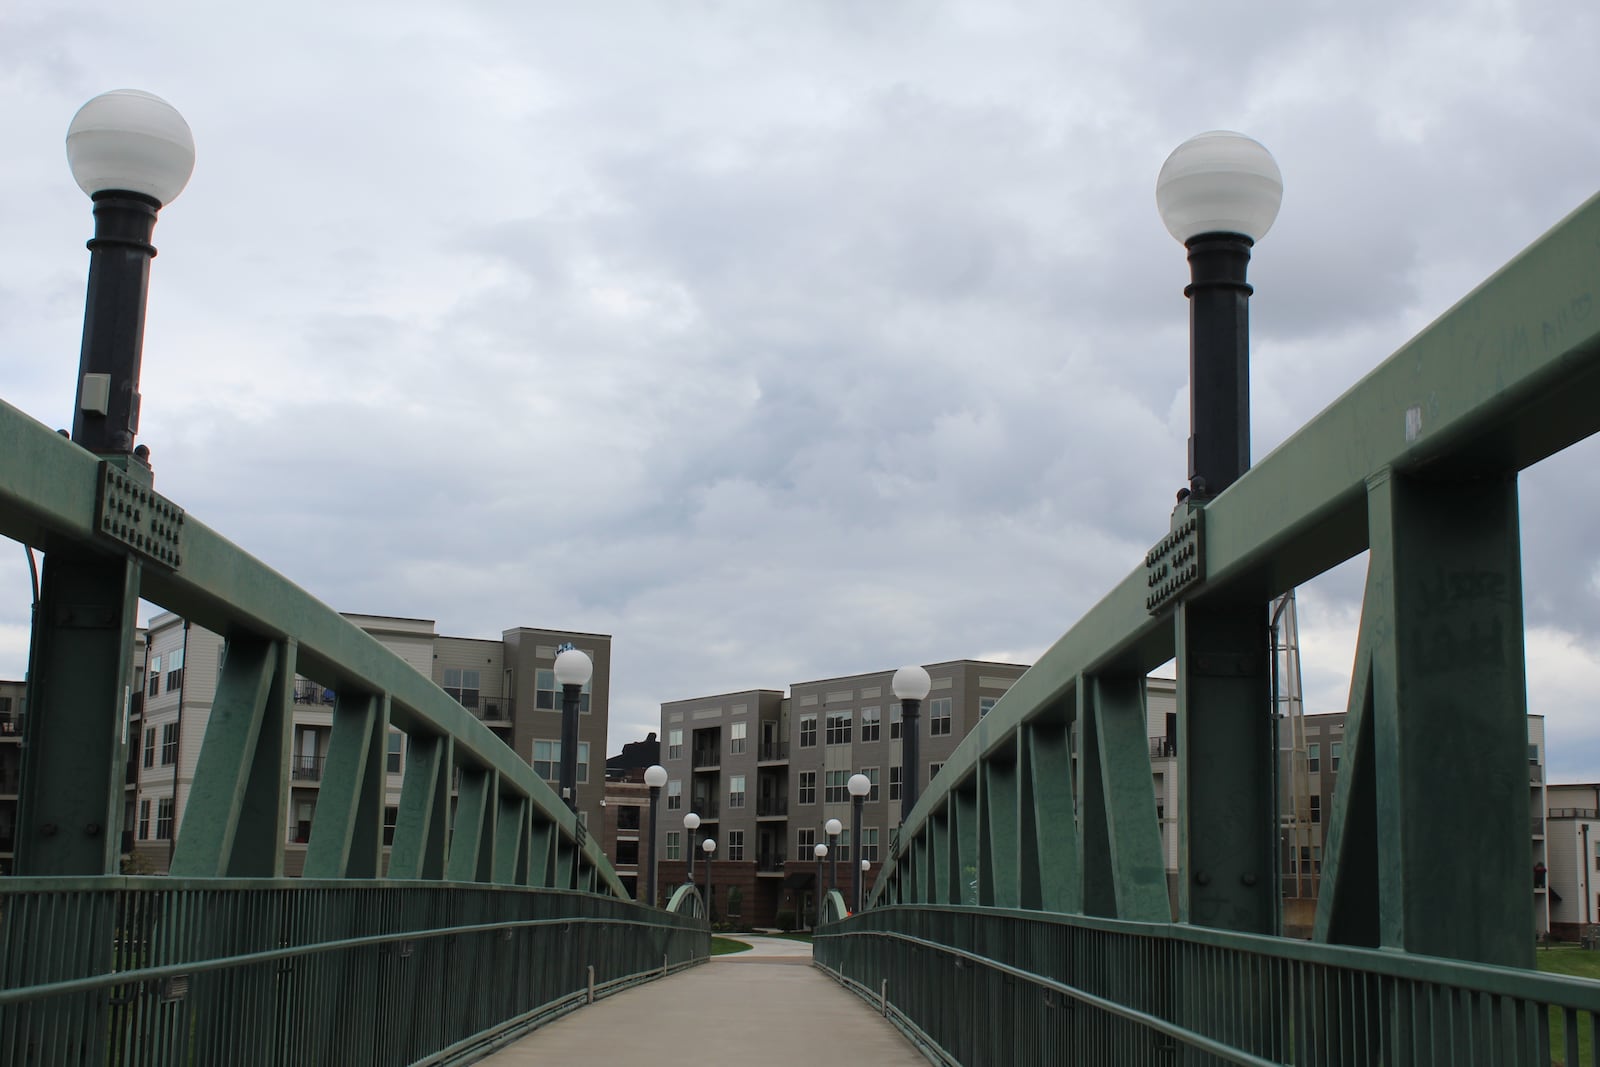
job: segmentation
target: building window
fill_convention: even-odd
[[[161,764],[166,765],[174,764],[177,760],[178,746],[178,727],[175,722],[162,725]]]
[[[1342,752],[1342,742],[1332,742],[1330,745],[1330,771],[1337,772],[1340,767]]]
[[[861,859],[874,863],[878,862],[879,832],[877,828],[862,828]]]
[[[879,706],[861,708],[861,724],[860,739],[863,743],[879,741],[881,734],[881,715]]]
[[[543,710],[561,710],[561,687],[556,681],[553,668],[541,668],[535,671],[536,681],[536,708]],[[580,714],[590,712],[591,689],[593,677],[581,689],[579,703]]]
[[[902,768],[898,766],[889,767],[889,794],[888,799],[891,801],[900,800],[902,795]]]
[[[901,738],[902,711],[902,706],[899,702],[890,706],[890,740],[896,740]]]
[[[395,806],[386,806],[384,810],[383,837],[383,846],[388,847],[393,847],[399,809]]]
[[[667,811],[678,810],[682,808],[682,780],[670,780],[667,784]]]
[[[481,686],[481,674],[477,669],[446,668],[443,672],[444,681],[442,688],[451,697],[467,708],[478,708]]]
[[[12,705],[12,698],[8,696],[0,696],[0,713],[10,713]]]
[[[159,694],[162,665],[162,657],[156,655],[151,662],[148,695],[152,697]]]
[[[391,731],[388,736],[388,743],[386,759],[386,769],[388,774],[397,774],[402,772],[402,735],[398,732]]]
[[[730,808],[742,808],[745,802],[746,788],[746,777],[742,775],[729,775],[729,792],[728,799]]]
[[[815,747],[817,742],[817,718],[815,714],[800,717],[800,738],[799,743],[801,748]]]
[[[666,833],[665,852],[665,859],[670,860],[681,860],[682,839],[680,831],[670,831]]]
[[[561,746],[560,741],[548,741],[534,740],[533,745],[533,765],[536,775],[548,781],[558,781],[560,772]],[[578,744],[576,784],[585,784],[588,780],[589,742],[580,741]]]
[[[1316,773],[1320,771],[1320,744],[1314,743],[1308,745],[1307,751],[1308,757],[1307,770],[1311,773]]]
[[[814,859],[813,853],[816,842],[816,828],[804,828],[797,831],[797,859],[808,861]]]
[[[994,697],[980,697],[978,702],[979,714],[980,719],[988,714],[998,702],[998,698]]]
[[[866,799],[869,802],[877,802],[879,799],[879,767],[868,767],[862,769],[862,773],[868,778],[871,784],[871,789]]]
[[[732,861],[744,861],[745,842],[744,844],[745,830],[730,830],[727,834],[727,852],[726,859]]]
[[[952,708],[953,700],[949,697],[941,697],[931,701],[929,706],[930,712],[929,730],[930,736],[944,736],[952,733]]]
[[[833,859],[833,852],[837,850],[837,858],[841,863],[850,860],[851,841],[849,828],[844,828],[838,836],[833,849],[831,849],[829,858]]]
[[[816,772],[812,771],[799,772],[798,799],[798,804],[814,804],[816,800]]]
[[[140,800],[138,831],[138,839],[143,840],[149,840],[150,836],[151,808],[151,803],[149,799]]]
[[[157,799],[157,812],[155,836],[157,840],[171,840],[173,836],[173,799],[169,797]]]
[[[929,766],[928,779],[930,783],[942,769],[943,763],[930,763]]]
[[[847,782],[849,775],[848,770],[826,770],[825,776],[824,802],[830,804],[848,802]]]
[[[747,723],[741,722],[735,722],[730,725],[730,754],[743,754],[746,750]]]
[[[828,713],[826,723],[826,745],[846,745],[851,743],[852,723],[852,713],[848,711]]]
[[[1535,764],[1539,762],[1539,756],[1538,745],[1535,743],[1528,743],[1528,763]],[[0,710],[4,710],[2,707]]]
[[[668,749],[668,760],[674,760],[683,759],[683,730],[679,729],[669,730]]]
[[[1313,795],[1309,797],[1310,807],[1310,822],[1318,825],[1321,821],[1321,796]]]
[[[1322,865],[1321,856],[1322,851],[1320,846],[1314,846],[1312,851],[1313,855],[1313,873],[1320,874]]]
[[[180,648],[171,654],[167,666],[166,687],[169,692],[179,689],[182,685],[184,658],[184,650]]]
[[[155,727],[149,727],[144,730],[142,764],[145,769],[153,767],[156,754]]]

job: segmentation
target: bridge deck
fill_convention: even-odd
[[[752,952],[719,957],[677,975],[613,995],[562,1018],[480,1062],[485,1067],[522,1067],[535,1064],[576,1063],[600,1053],[611,1063],[662,1066],[749,1062],[755,1055],[768,1067],[868,1062],[885,1067],[928,1063],[894,1026],[812,966],[810,945],[779,939],[751,938]]]

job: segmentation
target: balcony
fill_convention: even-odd
[[[709,797],[696,797],[688,810],[698,814],[702,820],[714,820],[718,818],[719,802],[717,798]]]
[[[704,768],[714,768],[720,766],[720,750],[715,748],[698,748],[693,751],[693,768],[697,770]]]
[[[1590,808],[1551,808],[1548,813],[1549,818],[1553,819],[1560,818],[1584,818],[1591,819],[1600,818],[1600,811]]]
[[[1543,817],[1530,817],[1530,832],[1532,836],[1545,836],[1545,820]]]
[[[498,698],[484,700],[480,710],[480,719],[487,723],[511,723],[510,705],[505,700]]]
[[[767,762],[786,761],[788,757],[789,747],[787,742],[764,742],[759,746],[758,757],[758,762]]]
[[[1177,755],[1174,741],[1164,736],[1149,737],[1149,757],[1154,758],[1171,758]]]
[[[11,740],[20,742],[23,729],[23,715],[19,712],[8,712],[0,715],[0,741]]]
[[[757,818],[778,817],[786,817],[788,809],[788,799],[786,795],[763,795],[757,797]]]
[[[1544,779],[1544,769],[1542,764],[1530,762],[1529,767],[1530,783],[1541,783]]]
[[[783,874],[787,856],[781,851],[760,854],[757,859],[757,870],[759,874]]]
[[[321,756],[312,756],[296,755],[291,757],[291,780],[298,782],[320,782],[323,772],[325,757]]]

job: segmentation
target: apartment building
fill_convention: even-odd
[[[1547,785],[1546,851],[1543,870],[1536,864],[1534,871],[1535,885],[1544,889],[1549,911],[1549,928],[1552,936],[1564,940],[1577,940],[1600,922],[1600,783],[1552,784]]]
[[[893,670],[793,683],[787,697],[777,690],[749,690],[662,704],[663,765],[669,773],[660,836],[663,885],[685,878],[689,851],[708,837],[717,843],[710,869],[716,914],[729,915],[729,892],[735,888],[739,919],[751,925],[774,925],[779,911],[792,911],[802,926],[814,914],[817,885],[814,845],[831,845],[821,888],[836,884],[849,900],[862,858],[869,862],[866,885],[874,879],[902,807],[902,707],[890,691]],[[924,789],[956,747],[1027,668],[1022,665],[958,659],[926,666],[933,685],[920,710],[919,789]],[[864,804],[861,841],[851,840],[852,805],[846,782],[859,771],[874,784]],[[686,831],[682,816],[691,810],[702,818],[698,831]],[[844,829],[837,839],[829,841],[824,825],[836,817]],[[704,852],[695,855],[698,880],[704,883]]]
[[[17,810],[20,791],[21,745],[24,721],[26,686],[22,681],[0,680],[0,874],[9,874],[13,869],[17,823]]]
[[[610,636],[521,627],[504,631],[499,641],[436,634],[433,620],[347,614],[348,618],[470,710],[553,786],[560,772],[560,693],[553,670],[555,655],[567,642],[587,653],[595,664],[594,674],[580,698],[578,793],[580,818],[592,826],[602,825],[603,793],[599,760],[605,751],[609,700]],[[151,620],[142,682],[143,706],[130,734],[126,850],[133,854],[132,869],[153,873],[167,870],[191,789],[225,649],[223,638],[167,612]],[[315,679],[297,676],[294,687],[295,708],[285,871],[296,876],[303,868],[331,734],[336,693]],[[384,844],[392,840],[406,755],[404,734],[394,729],[388,740]]]

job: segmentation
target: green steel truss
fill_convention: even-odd
[[[1411,1063],[1411,1028],[1436,1025],[1398,1001],[1400,986],[1350,978],[1363,968],[1387,975],[1395,958],[1467,961],[1424,995],[1455,1021],[1440,1025],[1458,1052],[1478,1037],[1532,1050],[1484,1062],[1548,1063],[1549,1042],[1512,1002],[1464,1003],[1489,988],[1572,1009],[1568,1029],[1591,1026],[1600,997],[1521,985],[1535,952],[1527,817],[1526,700],[1517,484],[1518,472],[1600,430],[1600,196],[1578,209],[1348,391],[1214,500],[1182,503],[1150,557],[1071,627],[960,744],[899,829],[865,915],[837,924],[818,945],[819,958],[876,1000],[888,971],[927,968],[932,988],[904,992],[905,1025],[914,1032],[975,993],[973,965],[1050,975],[1127,1007],[1148,994],[1169,1022],[1182,1019],[1184,998],[1213,996],[1255,1004],[1218,1033],[1190,1042],[1168,1025],[1140,1025],[1139,1048],[1185,1049],[1183,1062],[1379,1062],[1376,1041],[1390,1049],[1386,1063]],[[1279,939],[1280,894],[1267,606],[1273,597],[1367,550],[1368,574],[1346,726],[1345,761],[1332,810],[1314,939],[1344,952],[1330,988],[1290,1009],[1259,991],[1282,976],[1231,962],[1203,972],[1210,991],[1182,987],[1197,971],[1129,956],[1102,978],[1011,958],[969,938],[991,908],[1037,919],[1039,932],[1114,920],[1182,956],[1174,941],[1206,928],[1285,962],[1319,960],[1311,945]],[[1179,812],[1177,884],[1170,900],[1152,795],[1143,678],[1170,660],[1177,663]],[[1337,1054],[1297,1053],[1282,1027],[1299,1025],[1301,1038],[1344,1034]],[[1370,1000],[1340,1021],[1337,992]],[[1112,1062],[1092,1040],[1070,1062]],[[1042,1003],[1088,1004],[1045,983]],[[1003,1062],[986,1054],[949,1054],[954,1062]],[[940,967],[970,968],[965,980],[943,979]],[[1441,760],[1438,738],[1462,738]],[[1239,1053],[1216,1059],[1215,1037]]]
[[[455,700],[348,620],[154,493],[149,472],[137,463],[105,461],[0,401],[0,534],[45,551],[30,666],[15,878],[0,879],[0,1062],[40,1064],[173,1063],[468,1063],[496,1043],[605,992],[709,957],[709,930],[702,914],[670,914],[633,902],[599,846],[534,770]],[[119,878],[136,612],[141,597],[224,636],[227,649],[168,878]],[[333,728],[301,880],[284,878],[296,675],[336,691]],[[383,869],[387,736],[393,726],[410,740],[389,864]]]

